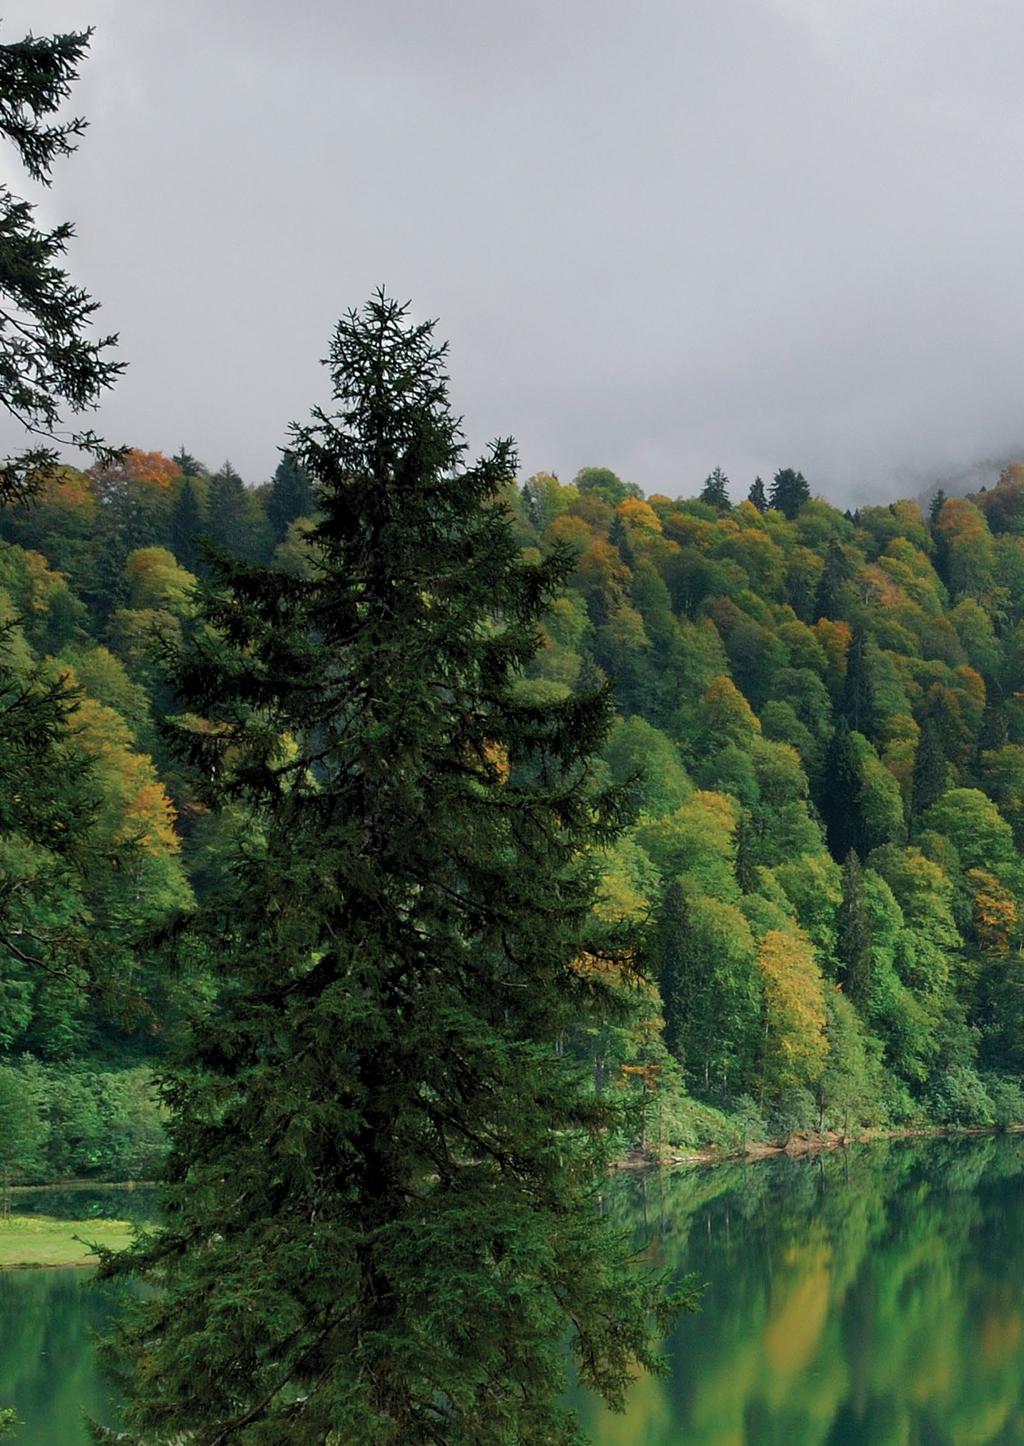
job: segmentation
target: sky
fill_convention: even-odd
[[[1,174],[49,220],[75,220],[69,270],[102,304],[100,327],[117,331],[128,370],[97,419],[109,439],[169,453],[183,445],[213,468],[228,457],[250,483],[271,475],[288,426],[330,395],[322,359],[336,318],[382,285],[449,339],[453,402],[475,451],[499,434],[517,438],[522,477],[544,468],[567,480],[583,465],[605,465],[649,491],[691,496],[719,464],[742,497],[755,473],[800,467],[815,492],[843,505],[903,495],[1024,454],[1022,224],[1024,5],[1012,0],[454,0],[7,0],[0,40],[94,25],[97,31],[70,106],[91,122],[77,154],[59,163],[50,192],[31,186],[8,150]]]

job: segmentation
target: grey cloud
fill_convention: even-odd
[[[100,417],[109,434],[168,451],[183,443],[214,465],[227,454],[251,481],[268,475],[287,424],[323,397],[322,357],[334,317],[382,283],[434,316],[450,341],[454,396],[474,446],[499,433],[518,437],[524,471],[605,463],[652,491],[691,492],[717,462],[744,488],[754,473],[794,464],[836,501],[887,496],[1016,452],[1024,438],[1017,375],[1024,302],[1018,281],[1024,100],[1018,78],[1024,15],[1016,0],[968,7],[959,0],[638,0],[517,0],[298,0],[288,5],[263,1],[25,0],[6,8],[2,35],[96,23],[97,41],[74,100],[93,122],[77,156],[62,166],[45,212],[77,220],[74,270],[103,303],[103,323],[118,328],[131,369]]]

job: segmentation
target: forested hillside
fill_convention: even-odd
[[[975,497],[864,508],[852,516],[813,498],[799,472],[783,471],[736,506],[718,470],[695,499],[646,498],[605,469],[585,468],[570,485],[541,473],[506,497],[528,556],[568,548],[576,557],[573,582],[545,620],[542,650],[519,685],[524,704],[612,682],[618,719],[603,754],[604,779],[629,785],[634,821],[604,859],[603,915],[634,926],[650,984],[633,990],[630,1022],[567,1043],[588,1057],[597,1091],[629,1090],[637,1101],[636,1142],[653,1147],[739,1139],[795,1126],[925,1122],[1002,1123],[1024,1119],[1024,973],[1020,953],[1024,874],[1024,467]],[[227,463],[214,474],[184,451],[173,459],[137,450],[118,463],[55,472],[35,501],[0,511],[0,615],[5,643],[1,725],[5,749],[33,749],[33,795],[0,779],[3,841],[0,1107],[11,1121],[0,1172],[27,1179],[146,1174],[160,1155],[160,1125],[147,1070],[176,1025],[178,992],[207,987],[199,964],[187,978],[159,964],[161,931],[215,887],[245,828],[240,816],[207,812],[159,727],[177,709],[161,656],[193,626],[192,588],[209,573],[212,548],[295,572],[317,565],[306,538],[316,506],[311,486],[286,454],[269,484],[250,489]],[[579,959],[580,971],[614,968],[598,956]]]

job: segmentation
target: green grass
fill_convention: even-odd
[[[87,1240],[114,1248],[125,1247],[132,1240],[132,1225],[128,1221],[100,1219],[74,1221],[41,1216],[12,1216],[8,1220],[0,1219],[0,1269],[21,1266],[71,1266],[95,1264],[96,1258],[81,1241]]]

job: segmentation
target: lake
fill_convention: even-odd
[[[1017,1446],[1024,1441],[1024,1136],[948,1140],[883,1142],[807,1159],[620,1175],[608,1183],[601,1207],[649,1241],[653,1261],[707,1282],[702,1313],[683,1318],[666,1345],[669,1369],[664,1378],[638,1380],[623,1415],[612,1414],[579,1392],[572,1399],[595,1446],[962,1446]],[[106,1417],[106,1393],[95,1372],[88,1332],[103,1328],[115,1306],[78,1270],[0,1272],[0,1404],[13,1403],[24,1421],[15,1446],[86,1446],[82,1410]],[[123,1196],[113,1208],[98,1195],[93,1208],[124,1214]]]

